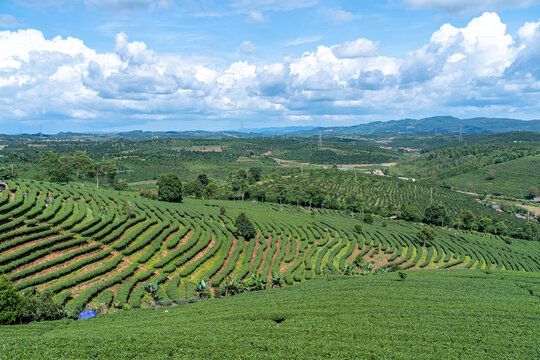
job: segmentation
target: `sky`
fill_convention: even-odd
[[[464,118],[477,117],[508,117],[520,119],[540,119],[540,0],[116,0],[0,0],[0,133],[104,132],[138,130],[218,130],[283,126],[337,126],[358,124],[373,121],[448,115]]]

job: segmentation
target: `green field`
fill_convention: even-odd
[[[324,275],[339,275],[346,272],[357,258],[363,258],[364,263],[358,271],[370,273],[382,271],[391,264],[406,269],[433,268],[501,269],[540,272],[540,249],[535,242],[516,239],[510,244],[496,235],[439,228],[435,239],[425,244],[415,236],[423,225],[404,221],[385,221],[376,216],[374,224],[363,223],[363,233],[356,232],[354,226],[360,222],[354,213],[344,211],[287,206],[269,203],[230,201],[207,201],[187,199],[181,204],[148,200],[133,193],[26,181],[10,182],[10,190],[4,191],[0,199],[0,272],[8,275],[21,292],[47,289],[56,295],[56,300],[74,314],[86,307],[101,303],[110,310],[145,306],[147,299],[143,287],[150,281],[160,284],[163,300],[176,302],[195,297],[194,285],[197,280],[209,280],[215,292],[226,277],[245,279],[256,273],[264,280],[270,280],[273,274],[280,273],[289,285]],[[238,236],[234,222],[240,212],[246,212],[256,227],[257,238],[245,239]],[[132,210],[130,216],[123,207],[129,200]],[[220,206],[225,206],[226,214],[220,213]]]
[[[294,359],[540,359],[540,275],[535,273],[501,272],[486,273],[477,271],[453,270],[410,271],[406,281],[399,281],[396,273],[376,276],[340,278],[321,278],[290,287],[269,290],[174,307],[126,311],[102,316],[89,320],[66,320],[0,328],[0,359]]]
[[[471,191],[482,194],[485,192],[489,194],[498,194],[516,197],[523,199],[528,195],[528,188],[533,187],[540,188],[540,155],[518,159],[499,164],[484,167],[471,172],[447,179],[446,182],[455,181],[455,188],[467,191]],[[495,170],[495,176],[493,180],[488,180],[488,170]]]

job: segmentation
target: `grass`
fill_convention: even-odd
[[[167,308],[129,310],[82,321],[66,320],[18,326],[0,327],[0,359],[112,359],[164,359],[169,358],[202,359],[346,359],[532,359],[540,357],[540,329],[537,322],[540,317],[540,274],[513,272],[485,272],[465,270],[410,270],[406,281],[399,281],[396,273],[375,276],[318,278],[298,285]]]

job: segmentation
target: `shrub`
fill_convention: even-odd
[[[358,233],[362,233],[363,232],[363,228],[361,224],[355,224],[354,226],[354,230]]]
[[[254,238],[256,236],[257,232],[254,227],[252,223],[249,219],[245,213],[240,213],[237,218],[235,224],[237,231],[238,235],[248,239]]]
[[[382,226],[385,227],[389,226],[388,225],[388,222],[385,220],[382,221]]]
[[[220,213],[221,215],[225,215],[226,211],[226,210],[225,206],[221,205],[223,206],[220,206]]]
[[[11,324],[15,323],[22,317],[23,305],[23,299],[21,295],[17,292],[14,284],[10,281],[6,275],[0,275],[0,324]]]
[[[65,317],[63,307],[57,304],[53,299],[53,294],[49,291],[38,292],[36,289],[26,295],[24,301],[24,305],[22,313],[25,320],[28,321],[56,320]]]
[[[364,219],[363,219],[365,223],[369,224],[373,224],[374,218],[372,214],[371,213],[367,213],[364,215]]]
[[[145,188],[141,188],[140,191],[140,195],[147,198],[152,199],[158,199],[158,194],[157,194],[153,191],[151,189]]]
[[[399,270],[398,273],[398,275],[401,281],[402,279],[402,281],[405,280],[407,277],[407,273],[405,271]]]
[[[504,240],[507,244],[511,244],[513,243],[513,239],[510,237],[505,237]]]

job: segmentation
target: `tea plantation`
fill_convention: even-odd
[[[405,281],[400,281],[396,273],[359,277],[323,277],[293,286],[203,301],[192,304],[162,308],[122,311],[88,320],[65,320],[0,327],[0,359],[337,359],[540,359],[540,274],[509,271],[419,270],[410,272]]]
[[[405,269],[435,268],[500,269],[531,272],[540,270],[540,249],[538,243],[515,239],[511,244],[497,236],[473,232],[469,233],[440,228],[435,239],[424,243],[415,236],[422,225],[403,221],[389,221],[385,227],[379,217],[373,224],[363,223],[363,232],[356,231],[354,226],[360,222],[348,213],[331,210],[320,210],[308,212],[306,208],[263,203],[215,201],[211,207],[209,202],[187,198],[182,204],[161,202],[119,192],[24,181],[11,182],[0,198],[0,272],[8,275],[20,291],[48,289],[71,314],[76,314],[90,303],[101,303],[106,308],[137,308],[143,306],[145,293],[143,286],[150,281],[160,285],[160,295],[164,302],[177,302],[195,296],[195,281],[207,279],[215,292],[226,278],[245,279],[255,273],[266,281],[279,272],[288,285],[324,275],[383,272],[390,264]],[[234,220],[240,212],[246,212],[258,231],[255,239],[245,239],[237,236]]]

